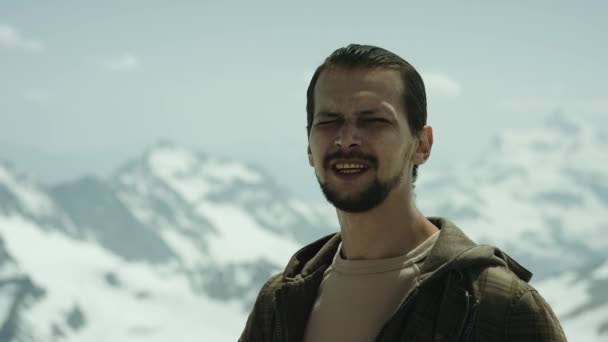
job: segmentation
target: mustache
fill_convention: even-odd
[[[372,168],[376,168],[378,163],[377,158],[370,155],[364,154],[363,152],[354,150],[354,151],[347,152],[340,150],[329,154],[324,158],[323,164],[326,169],[330,168],[332,161],[336,159],[357,159],[366,161]]]

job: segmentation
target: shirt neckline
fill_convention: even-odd
[[[424,258],[428,255],[439,235],[439,230],[417,246],[411,251],[404,255],[391,258],[366,260],[349,260],[341,257],[342,242],[339,245],[331,266],[337,272],[345,274],[360,275],[389,272],[401,269],[408,267]]]

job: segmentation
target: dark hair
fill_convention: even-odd
[[[412,65],[397,55],[385,49],[379,47],[368,45],[351,44],[346,47],[340,48],[336,50],[318,67],[313,75],[307,90],[307,102],[306,106],[307,116],[307,132],[309,136],[314,114],[314,90],[318,79],[323,70],[331,66],[335,66],[349,68],[381,68],[394,69],[400,72],[404,87],[403,102],[406,112],[406,118],[412,134],[417,135],[427,123],[427,108],[425,87],[422,78]],[[413,183],[416,179],[418,166],[414,164],[412,177]]]

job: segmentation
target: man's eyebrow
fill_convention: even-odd
[[[341,116],[341,114],[337,112],[325,111],[320,111],[316,113],[315,116],[336,117]]]
[[[362,117],[375,115],[380,114],[386,114],[379,108],[371,108],[363,110],[362,110],[355,113],[356,116],[360,116]],[[341,113],[337,112],[321,110],[315,114],[315,117],[341,117],[342,115]]]

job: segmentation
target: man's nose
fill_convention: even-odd
[[[348,123],[344,123],[340,129],[337,132],[335,139],[335,145],[342,148],[348,148],[354,146],[360,146],[361,142],[360,137],[360,133],[356,126]]]

